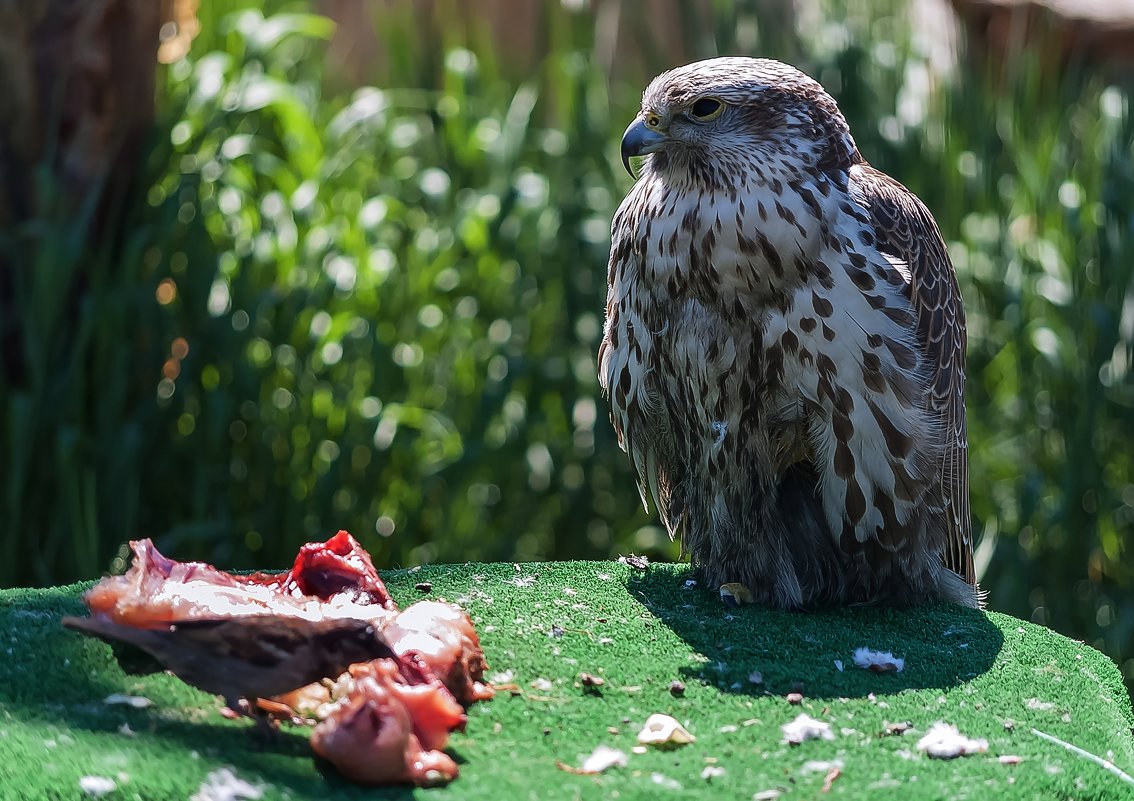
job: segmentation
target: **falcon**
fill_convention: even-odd
[[[652,502],[671,537],[678,538],[704,585],[722,588],[722,595],[786,609],[859,604],[902,606],[935,600],[979,607],[970,534],[964,394],[965,322],[956,277],[935,221],[917,196],[864,160],[835,101],[817,82],[789,65],[766,59],[716,58],[673,69],[652,80],[621,142],[622,161],[637,180],[613,217],[604,335],[598,354],[600,384],[611,401],[611,420],[635,470],[644,503]]]

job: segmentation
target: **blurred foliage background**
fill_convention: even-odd
[[[617,142],[650,76],[692,58],[740,52],[789,59],[822,81],[838,100],[866,157],[924,198],[948,239],[968,308],[970,449],[978,560],[990,607],[1044,623],[1104,649],[1134,678],[1134,377],[1134,145],[1128,73],[1098,65],[1088,52],[1013,38],[973,44],[933,2],[566,2],[236,2],[175,3],[177,17],[164,25],[154,118],[139,141],[130,182],[99,180],[69,195],[49,140],[39,168],[5,172],[0,234],[0,458],[1,585],[62,583],[123,567],[125,539],[150,535],[169,553],[240,568],[284,566],[300,543],[349,528],[385,567],[435,561],[601,558],[632,551],[675,559],[677,551],[642,510],[625,457],[617,447],[595,378],[611,214],[630,184],[617,160]],[[16,176],[37,190],[20,204],[11,200]],[[20,79],[0,57],[9,86]]]

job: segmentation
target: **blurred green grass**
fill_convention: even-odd
[[[164,71],[145,184],[119,235],[92,249],[83,236],[89,221],[50,214],[0,239],[9,258],[29,266],[17,289],[30,377],[21,386],[0,386],[0,456],[6,468],[0,518],[5,533],[0,585],[68,582],[121,566],[127,537],[153,536],[171,553],[239,567],[278,566],[304,541],[347,527],[386,566],[442,561],[595,558],[628,551],[677,556],[641,505],[594,379],[611,214],[630,183],[617,162],[617,139],[649,77],[681,59],[625,7],[620,25],[634,45],[623,59],[600,45],[609,25],[584,5],[539,3],[529,63],[442,1],[431,15],[394,3],[373,20],[383,59],[362,88],[326,67],[333,25],[305,3],[268,3],[267,10],[204,0],[193,50]],[[1134,584],[1127,553],[1134,531],[1134,154],[1129,90],[1073,63],[1053,69],[1041,52],[1020,51],[1004,69],[985,68],[974,52],[943,69],[938,38],[916,27],[905,4],[823,1],[817,16],[788,31],[759,3],[714,4],[709,18],[682,2],[681,58],[740,52],[789,58],[824,82],[841,103],[864,155],[919,194],[938,218],[958,269],[968,312],[972,504],[990,605],[1095,643],[1134,676]],[[76,309],[59,300],[77,274],[86,282]]]

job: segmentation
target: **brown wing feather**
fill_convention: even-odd
[[[955,273],[936,223],[922,202],[898,182],[863,162],[851,168],[851,187],[868,209],[880,251],[904,261],[909,267],[911,300],[916,311],[919,339],[934,370],[930,406],[946,426],[947,441],[944,459],[943,484],[948,506],[948,538],[943,556],[945,565],[959,574],[970,584],[975,584],[968,487],[968,453],[964,396],[966,336],[964,311]]]

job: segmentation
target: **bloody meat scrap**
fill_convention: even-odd
[[[201,562],[178,562],[163,556],[149,539],[130,542],[135,561],[124,575],[105,578],[85,593],[84,600],[93,615],[104,616],[113,622],[145,628],[164,626],[172,621],[206,617],[230,617],[261,614],[282,614],[313,620],[328,618],[381,619],[392,617],[397,609],[366,552],[347,532],[341,531],[326,542],[303,545],[291,569],[283,573],[260,573],[244,576],[233,575]]]
[[[473,625],[467,614],[454,605],[433,601],[423,601],[412,605],[394,617],[382,630],[398,654],[416,653],[460,702],[467,705],[479,700],[487,700],[493,696],[493,690],[482,681],[487,666]]]
[[[452,731],[464,729],[466,718],[463,706],[493,697],[493,690],[482,680],[487,666],[474,628],[466,613],[451,604],[424,600],[399,613],[367,553],[345,530],[325,542],[303,545],[290,571],[236,576],[199,562],[181,563],[163,556],[149,539],[131,543],[135,561],[125,575],[102,579],[83,596],[93,621],[115,625],[101,627],[101,637],[118,628],[167,631],[194,621],[227,619],[229,627],[268,616],[285,621],[294,619],[296,629],[325,628],[328,621],[353,620],[370,622],[396,654],[355,664],[340,676],[325,676],[329,680],[282,694],[248,686],[244,693],[255,706],[256,696],[275,696],[260,705],[278,713],[281,708],[313,713],[318,722],[311,736],[312,748],[350,778],[361,782],[435,784],[456,778],[457,765],[442,751]],[[249,637],[265,627],[248,623]],[[75,626],[90,631],[98,626]]]
[[[365,784],[409,783],[429,785],[451,781],[459,772],[455,762],[442,751],[452,730],[464,730],[466,718],[463,708],[444,690],[420,660],[404,657],[400,661],[378,660],[352,667],[341,702],[333,706],[312,733],[310,741],[315,752],[333,764],[346,777]]]
[[[355,603],[362,606],[376,605],[392,611],[397,608],[377,573],[370,556],[348,532],[341,531],[324,543],[309,543],[301,547],[292,568],[287,574],[283,585],[288,591],[327,600],[333,597],[348,597]]]

